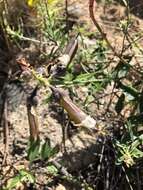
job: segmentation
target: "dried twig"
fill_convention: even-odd
[[[36,86],[36,87],[33,91],[30,97],[27,98],[27,108],[28,118],[30,130],[30,139],[35,140],[33,141],[37,141],[39,138],[39,131],[38,120],[36,111],[37,101],[36,96],[38,88],[38,86]]]
[[[54,160],[52,160],[52,164],[60,171],[60,173],[67,177],[71,177],[73,176],[69,173],[68,172],[66,168],[61,165],[58,161]]]

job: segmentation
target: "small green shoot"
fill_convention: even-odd
[[[30,183],[34,184],[35,182],[35,177],[28,171],[24,169],[20,169],[22,170],[19,170],[18,174],[12,178],[8,180],[7,184],[5,188],[2,190],[11,190],[18,189],[24,186],[25,183]]]
[[[57,154],[59,150],[59,146],[58,145],[54,147],[51,147],[50,141],[48,138],[44,143],[38,139],[37,141],[30,141],[28,151],[28,158],[30,162],[32,162],[36,160],[47,160]]]

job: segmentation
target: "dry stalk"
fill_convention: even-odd
[[[110,42],[107,37],[107,34],[105,33],[104,32],[99,24],[95,18],[93,8],[94,10],[94,3],[97,1],[93,0],[89,0],[89,11],[91,19],[96,27],[100,33],[102,37],[106,42],[110,49],[111,49],[115,56],[119,58],[121,62],[126,64],[126,61],[122,58],[121,54],[117,53],[115,50],[115,49]]]
[[[39,131],[38,120],[36,111],[37,101],[35,98],[38,88],[37,85],[36,87],[33,91],[30,97],[27,98],[27,111],[29,124],[30,132],[30,139],[36,141],[39,139]]]

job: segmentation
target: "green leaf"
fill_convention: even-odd
[[[118,87],[120,88],[125,92],[129,94],[135,98],[139,98],[140,92],[139,92],[134,88],[131,86],[124,85],[123,83],[119,82],[118,83]]]
[[[140,143],[139,139],[135,140],[134,140],[131,145],[131,149],[137,148],[138,147]]]
[[[86,73],[78,75],[75,79],[69,80],[64,80],[64,83],[67,84],[82,84],[96,82],[102,81],[104,79],[96,79],[95,74],[96,73]]]
[[[134,141],[136,138],[136,136],[135,136],[133,131],[134,127],[131,123],[132,122],[127,121],[127,124],[126,122],[125,126],[128,131],[128,133],[132,142],[134,142]]]
[[[34,177],[30,172],[23,169],[22,168],[19,172],[21,176],[21,181],[27,181],[31,183],[34,183],[35,182],[35,178]]]
[[[49,156],[50,158],[52,148],[51,147],[49,144],[49,142],[45,142],[42,147],[41,152],[41,157],[43,160],[48,159],[49,159]]]
[[[58,169],[53,165],[49,165],[48,167],[47,165],[47,170],[49,174],[56,176],[58,172]]]
[[[58,146],[55,146],[53,149],[49,144],[49,142],[45,142],[42,147],[41,150],[41,157],[43,160],[48,159],[53,156],[58,152]]]
[[[142,145],[143,143],[143,134],[142,134],[138,137],[141,142]]]
[[[20,187],[22,184],[20,180],[20,176],[18,175],[19,176],[15,176],[15,177],[8,180],[8,183],[6,187],[7,190],[10,190],[17,187]]]
[[[142,158],[143,156],[143,152],[136,148],[134,148],[131,153],[132,153],[133,157],[136,158]]]
[[[31,161],[29,162],[33,162],[35,159],[39,158],[40,143],[40,142],[39,138],[37,141],[30,141],[30,146],[28,150],[28,159]]]
[[[125,64],[120,62],[120,64],[119,64],[114,68],[113,73],[112,73],[114,77],[119,79],[125,77],[126,77],[127,73],[129,72],[131,67],[129,63],[131,58],[129,58],[125,61],[128,63]]]
[[[27,182],[27,181],[31,183],[34,183],[35,181],[35,179],[33,175],[29,172],[24,169],[22,169],[20,170],[18,175],[8,180],[7,186],[6,186],[5,190],[9,190],[16,189],[22,186],[23,184],[23,182]]]
[[[81,74],[77,76],[75,80],[80,81],[87,81],[92,78],[95,78],[95,74],[97,73],[83,73],[85,74]]]

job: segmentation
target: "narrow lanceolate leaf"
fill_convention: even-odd
[[[139,98],[140,92],[137,91],[134,87],[125,85],[123,83],[119,82],[118,85],[119,89],[120,88],[125,92],[129,94],[135,98]]]
[[[32,139],[31,137],[28,151],[28,158],[30,162],[32,162],[37,159],[39,158],[40,148],[40,139],[35,140],[34,138]]]
[[[71,120],[74,124],[74,125],[78,127],[82,127],[86,128],[90,130],[92,129],[97,130],[96,127],[96,121],[89,115],[88,115],[81,110],[77,105],[75,105],[69,97],[63,90],[52,87],[51,88],[53,92],[53,93],[59,102],[62,107],[66,110]]]

